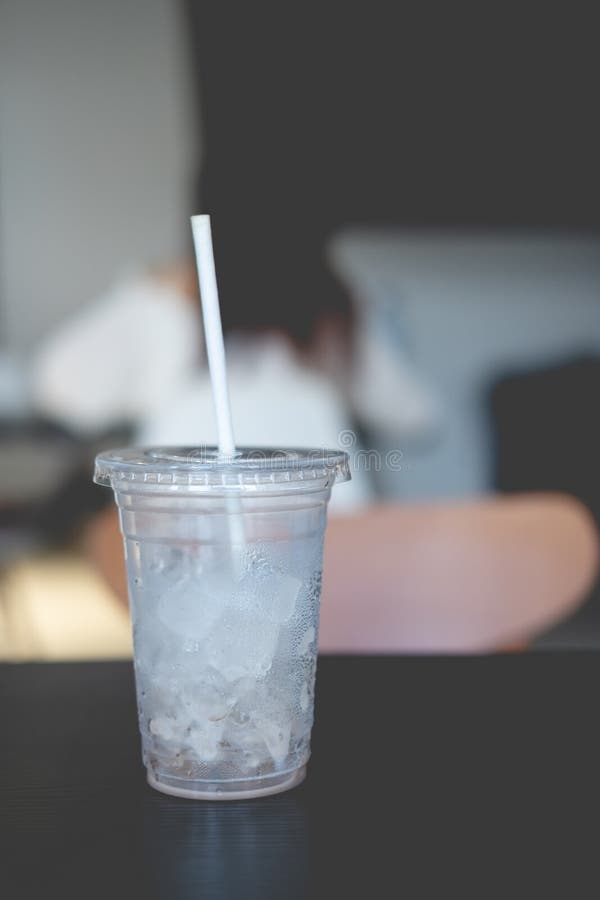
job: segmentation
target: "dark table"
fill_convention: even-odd
[[[473,888],[478,896],[539,896],[543,882],[565,897],[597,896],[600,867],[599,799],[600,735],[597,725],[600,688],[600,655],[563,653],[466,658],[322,658],[319,663],[317,709],[312,758],[306,783],[293,791],[266,799],[228,803],[193,802],[164,796],[147,787],[140,759],[131,665],[125,663],[0,665],[0,895],[7,900],[24,897],[241,898],[462,896]]]

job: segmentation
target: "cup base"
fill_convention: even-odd
[[[306,778],[306,765],[295,770],[289,772],[267,776],[257,779],[224,781],[216,782],[177,778],[170,776],[162,776],[151,769],[147,769],[147,780],[149,785],[157,791],[170,795],[183,798],[216,801],[240,800],[257,798],[275,794],[289,790],[297,786]]]

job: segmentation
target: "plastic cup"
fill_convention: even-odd
[[[155,448],[110,451],[97,456],[94,480],[114,490],[124,540],[134,641],[136,688],[143,757],[149,783],[158,790],[183,797],[219,800],[257,797],[290,789],[303,780],[310,752],[317,651],[323,544],[327,505],[333,483],[350,479],[347,454],[340,451],[244,449],[224,460],[215,448]]]

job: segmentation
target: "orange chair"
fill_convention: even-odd
[[[389,652],[483,652],[504,647],[520,646],[574,610],[584,597],[596,574],[598,562],[598,538],[591,516],[583,506],[568,496],[538,494],[489,499],[461,505],[408,508],[379,506],[359,516],[331,520],[327,529],[320,637],[320,650],[328,652],[374,653]]]

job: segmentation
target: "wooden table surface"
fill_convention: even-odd
[[[597,896],[600,876],[600,732],[598,728],[599,654],[535,654],[476,658],[320,658],[312,757],[306,783],[291,792],[259,800],[228,803],[193,802],[164,796],[147,787],[139,749],[132,669],[129,663],[57,663],[0,665],[0,895],[8,900],[21,897],[106,898],[246,898],[463,896],[471,888],[477,896],[536,896],[546,880],[563,897]]]

